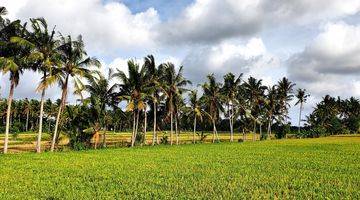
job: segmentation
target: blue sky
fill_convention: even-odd
[[[168,20],[169,18],[173,18],[180,14],[183,9],[188,5],[194,1],[190,0],[124,0],[120,1],[120,0],[117,2],[122,2],[126,5],[135,13],[142,12],[146,10],[150,7],[151,7],[155,8],[158,12],[162,20]]]
[[[109,68],[116,68],[126,71],[126,60],[135,59],[141,63],[144,56],[154,54],[158,63],[170,61],[178,66],[184,65],[185,75],[196,85],[204,80],[207,74],[214,73],[220,81],[224,73],[231,72],[237,74],[244,73],[244,79],[253,76],[262,80],[267,85],[274,84],[285,75],[297,84],[295,88],[306,88],[311,95],[309,101],[305,106],[305,114],[309,113],[314,105],[326,94],[345,97],[352,96],[360,97],[360,0],[318,0],[314,1],[300,0],[136,0],[0,0],[0,5],[6,6],[9,11],[8,17],[25,21],[32,17],[45,17],[51,26],[56,25],[58,31],[75,36],[81,34],[85,42],[89,54],[101,60],[103,64],[102,71],[105,72]],[[40,76],[31,72],[25,72],[15,93],[15,98],[39,98],[34,92]],[[1,95],[6,97],[9,83],[6,76],[0,76]],[[54,99],[59,98],[59,89],[55,86],[47,92],[48,97]],[[290,114],[292,121],[297,121],[297,108],[293,108]],[[70,102],[77,98],[70,95]]]

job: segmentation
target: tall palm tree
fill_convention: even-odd
[[[43,125],[44,106],[45,98],[45,92],[47,88],[52,84],[51,80],[49,81],[48,77],[52,70],[56,65],[60,65],[59,53],[57,48],[59,43],[55,36],[55,26],[50,32],[48,29],[47,21],[43,18],[38,18],[36,19],[30,19],[33,31],[30,35],[29,41],[35,45],[35,49],[36,57],[34,60],[33,68],[38,71],[42,74],[42,78],[40,83],[38,86],[37,91],[41,92],[40,112],[39,119],[39,127],[36,146],[36,152],[39,153],[41,152],[41,141]]]
[[[69,80],[69,79],[73,77],[75,90],[83,86],[81,78],[92,75],[93,71],[90,67],[92,66],[99,67],[101,63],[95,58],[86,57],[88,56],[84,48],[84,44],[81,36],[78,36],[77,40],[72,40],[71,36],[66,36],[68,37],[61,36],[60,41],[60,45],[58,48],[62,65],[54,69],[49,77],[47,78],[49,82],[57,81],[62,90],[61,101],[57,115],[56,120],[55,128],[52,140],[51,147],[51,151],[54,151],[56,141],[58,134],[58,128],[61,114],[65,106],[67,97]]]
[[[289,102],[293,99],[293,87],[296,85],[290,81],[285,77],[284,77],[279,81],[278,82],[278,93],[280,108],[279,118],[279,122],[284,124],[287,121],[288,117],[288,110],[290,106]],[[287,138],[287,134],[285,134],[286,139]]]
[[[2,45],[0,45],[0,70],[4,74],[9,73],[10,85],[10,89],[8,98],[7,103],[7,110],[6,123],[4,143],[4,153],[7,153],[8,149],[8,141],[10,125],[10,121],[11,107],[15,87],[19,84],[20,76],[24,71],[27,66],[28,59],[32,47],[31,43],[25,42],[19,44],[16,38],[26,37],[27,32],[26,27],[25,29],[26,24],[22,25],[18,19],[17,21],[11,22],[8,21],[4,22],[2,29],[0,31],[0,41]]]
[[[235,75],[231,73],[229,73],[224,76],[224,80],[223,93],[225,97],[226,95],[227,101],[226,99],[227,109],[227,113],[229,121],[230,131],[230,142],[233,142],[234,135],[233,130],[235,112],[234,109],[234,105],[236,102],[236,97],[238,90],[238,88],[241,82],[241,78],[243,74],[241,74],[236,78],[235,79]]]
[[[112,76],[118,78],[121,83],[119,84],[120,88],[120,98],[126,99],[128,103],[127,107],[127,111],[133,112],[133,128],[131,140],[131,146],[134,147],[138,129],[139,116],[140,112],[145,109],[144,98],[144,92],[146,84],[145,71],[145,67],[140,68],[139,64],[132,60],[128,61],[128,76],[123,71],[119,70]]]
[[[301,114],[303,109],[303,104],[306,103],[307,99],[310,95],[306,93],[306,89],[302,89],[301,88],[297,89],[296,95],[295,95],[297,99],[297,102],[294,104],[297,105],[299,104],[300,108],[299,106],[299,116],[298,129],[299,134],[301,130],[300,124],[301,122],[301,116],[302,118]]]
[[[279,111],[278,92],[276,87],[278,86],[275,85],[271,87],[270,86],[267,88],[267,92],[265,101],[267,118],[268,118],[268,127],[267,129],[268,139],[271,139],[271,135],[272,131],[271,129],[274,118],[275,115],[278,114]]]
[[[220,83],[216,82],[215,75],[211,74],[207,76],[208,80],[208,82],[206,82],[202,85],[203,93],[201,100],[205,108],[206,111],[207,109],[207,114],[210,119],[213,126],[213,136],[212,141],[214,144],[215,140],[215,136],[218,142],[219,140],[216,125],[217,120],[220,118],[220,113],[225,111],[222,105],[224,101],[224,97],[222,94],[221,89],[222,87]]]
[[[189,96],[190,110],[189,114],[193,116],[194,117],[193,126],[193,142],[195,145],[195,138],[196,132],[197,120],[198,118],[201,122],[203,119],[203,113],[202,111],[200,102],[198,97],[197,90],[191,90]]]
[[[157,123],[157,107],[159,99],[159,87],[161,80],[158,78],[162,75],[160,73],[161,71],[157,69],[154,56],[150,55],[148,55],[144,60],[144,65],[146,72],[145,76],[148,83],[147,83],[151,99],[153,103],[153,132],[152,145],[154,145],[157,137],[157,131],[156,133]]]
[[[173,120],[175,109],[175,103],[176,103],[175,99],[177,95],[181,95],[182,93],[186,91],[185,87],[187,84],[191,84],[191,82],[184,77],[183,74],[183,67],[181,66],[177,72],[174,65],[174,64],[168,62],[159,66],[159,68],[161,75],[160,79],[162,80],[160,87],[166,96],[167,112],[170,116],[170,143],[172,146],[173,142],[173,138],[172,140],[173,132]]]
[[[264,95],[264,92],[266,88],[267,87],[262,85],[262,79],[258,80],[252,77],[249,77],[247,83],[246,81],[243,85],[245,94],[246,94],[251,112],[251,114],[253,121],[254,125],[253,130],[253,141],[257,140],[256,139],[256,126],[257,122],[260,126],[262,125],[260,121],[259,120],[259,115],[261,111],[261,107]]]
[[[280,80],[279,80],[277,85],[279,101],[280,105],[280,122],[285,122],[288,117],[287,115],[288,113],[288,109],[290,106],[289,102],[291,101],[294,95],[293,94],[293,87],[296,85],[290,81],[285,77],[284,77]]]

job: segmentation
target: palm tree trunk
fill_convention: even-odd
[[[139,115],[140,111],[138,110],[137,109],[137,114],[136,119],[137,117],[136,122],[136,126],[135,130],[134,139],[132,145],[133,147],[135,144],[135,143],[138,131],[139,119]]]
[[[131,141],[131,147],[133,147],[135,142],[134,143],[135,138],[135,134],[136,122],[136,110],[134,110],[133,113],[133,127]]]
[[[268,131],[268,139],[271,140],[271,118],[273,117],[270,117],[268,124],[268,128],[267,133]]]
[[[154,101],[154,115],[153,130],[153,134],[152,145],[155,145],[156,135],[156,122],[157,108],[155,100]]]
[[[215,120],[214,122],[214,129],[216,138],[219,143],[220,141],[217,130]]]
[[[234,106],[230,105],[229,111],[229,115],[230,131],[230,142],[233,142],[234,137],[233,126],[233,107]]]
[[[243,128],[242,130],[243,134],[243,140],[245,143],[246,137],[245,132]]]
[[[52,140],[51,147],[50,151],[53,152],[54,150],[57,137],[58,132],[58,128],[60,120],[61,113],[65,105],[67,94],[67,90],[68,78],[70,77],[66,77],[66,79],[63,87],[62,88],[62,93],[61,102],[59,106],[59,109],[57,115],[56,121],[55,128]]]
[[[196,115],[195,113],[194,122],[193,135],[193,144],[195,144],[195,140],[196,128]]]
[[[103,140],[102,144],[105,149],[107,145],[106,144],[106,139],[107,129],[107,125],[105,125],[104,130],[103,136]]]
[[[260,123],[259,126],[259,130],[260,134],[259,132],[260,136],[259,134],[261,140],[262,136],[262,123]]]
[[[26,123],[25,127],[26,133],[28,131],[28,127],[29,117],[29,110],[27,110],[26,115]]]
[[[173,143],[172,137],[173,133],[173,113],[171,109],[170,114],[170,119],[171,125],[170,129],[171,127],[170,134],[170,145],[174,144]]]
[[[176,145],[180,144],[179,143],[178,127],[178,119],[177,114],[176,112],[175,119],[175,129],[176,141]]]
[[[301,101],[300,105],[299,116],[298,129],[298,131],[299,135],[301,131],[301,126],[300,128],[301,122],[301,118],[302,108],[303,104],[302,106],[303,103]]]
[[[144,139],[143,144],[146,145],[147,143],[146,139],[147,131],[147,113],[145,108],[144,113]]]
[[[254,118],[254,122],[253,133],[253,141],[256,141],[256,121]]]
[[[4,148],[3,153],[6,154],[8,150],[8,142],[9,134],[10,122],[11,106],[13,98],[13,96],[15,85],[15,81],[13,80],[11,80],[10,90],[7,103],[7,107],[6,124],[5,134],[4,143]]]
[[[36,152],[39,153],[41,152],[41,143],[42,131],[43,115],[44,100],[45,94],[45,89],[43,89],[42,92],[41,96],[40,109],[39,124],[39,128],[36,147]]]

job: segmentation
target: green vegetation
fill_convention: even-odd
[[[204,199],[220,197],[224,199],[259,198],[334,199],[360,199],[360,175],[359,171],[360,149],[360,136],[332,137],[313,139],[289,140],[277,140],[258,142],[207,144],[195,145],[145,147],[116,149],[107,149],[95,151],[84,151],[61,153],[28,154],[4,155],[0,156],[0,199],[91,199],[95,197],[99,199],[141,199],[145,198],[160,199],[178,198],[183,199]]]

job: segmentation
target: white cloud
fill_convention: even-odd
[[[349,15],[353,15],[360,11],[360,0],[354,0],[282,0],[225,0],[221,1],[213,0],[196,0],[194,3],[187,7],[179,17],[166,23],[161,24],[159,36],[164,42],[171,43],[184,43],[189,44],[194,43],[202,43],[217,42],[229,38],[240,36],[247,36],[255,34],[264,28],[270,28],[291,24],[303,25],[311,23],[344,17]]]
[[[75,35],[82,34],[85,42],[92,52],[100,54],[113,54],[118,50],[134,50],[140,47],[144,49],[154,47],[154,41],[151,35],[151,28],[160,22],[158,14],[154,8],[150,8],[143,12],[133,14],[122,2],[110,1],[104,3],[100,0],[9,0],[0,0],[0,4],[8,8],[9,12],[9,17],[14,18],[18,18],[25,20],[36,17],[45,17],[51,25],[56,25],[58,30],[65,34],[70,34]]]
[[[357,91],[359,87],[360,76],[360,26],[349,25],[343,22],[339,22],[337,23],[329,23],[324,26],[322,32],[315,38],[311,44],[306,47],[303,51],[290,57],[288,64],[288,71],[290,78],[298,82],[301,86],[306,88],[319,99],[322,96],[328,94],[335,96],[344,96],[359,95]]]
[[[229,72],[236,74],[244,73],[246,75],[257,75],[257,78],[265,78],[267,83],[272,82],[271,78],[275,71],[279,70],[280,63],[279,59],[275,56],[268,52],[265,46],[260,38],[252,38],[244,44],[244,43],[231,40],[232,41],[224,41],[217,45],[211,45],[195,49],[186,56],[182,64],[185,68],[185,74],[189,79],[195,83],[199,83],[205,79],[207,74],[214,73],[221,80],[223,75]],[[270,69],[273,72],[269,72]]]

